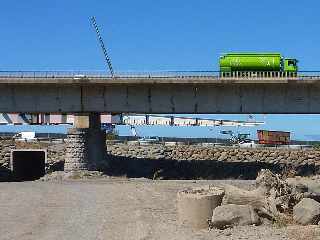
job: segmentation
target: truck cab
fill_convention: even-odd
[[[298,70],[298,66],[297,65],[298,61],[297,59],[289,58],[285,58],[284,61],[284,72],[295,72],[295,74]]]

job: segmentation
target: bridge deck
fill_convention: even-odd
[[[4,74],[0,72],[0,112],[5,113],[21,112],[36,113],[62,113],[97,112],[103,113],[107,112],[122,113],[205,113],[277,113],[306,114],[311,113],[320,114],[320,75],[272,78],[244,77],[220,77],[216,75],[180,75],[176,74],[164,75],[117,75],[115,79],[105,75],[71,74],[25,73]]]

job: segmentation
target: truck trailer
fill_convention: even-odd
[[[289,76],[296,76],[298,69],[298,60],[293,58],[285,58],[279,53],[229,53],[221,56],[219,61],[220,69],[221,76],[225,76],[227,77],[231,76],[235,76],[235,73],[239,74],[248,73],[259,75],[272,77],[278,75],[285,74]],[[272,74],[266,75],[266,73],[274,73]]]

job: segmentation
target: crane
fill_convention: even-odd
[[[130,129],[132,133],[133,136],[136,137],[138,136],[138,134],[134,125],[130,125]]]
[[[110,72],[112,78],[114,78],[114,71],[112,65],[112,63],[107,51],[103,40],[100,33],[99,28],[96,21],[95,17],[94,16],[90,18],[92,25],[94,28],[96,32],[98,40],[102,49],[105,59],[106,62]]]

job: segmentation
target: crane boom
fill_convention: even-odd
[[[97,25],[95,17],[93,17],[95,16],[91,17],[91,21],[92,25],[94,28],[96,32],[98,40],[102,49],[107,65],[111,74],[112,78],[114,78],[114,71],[112,65],[111,60],[106,49],[105,45],[100,33],[98,25]]]

